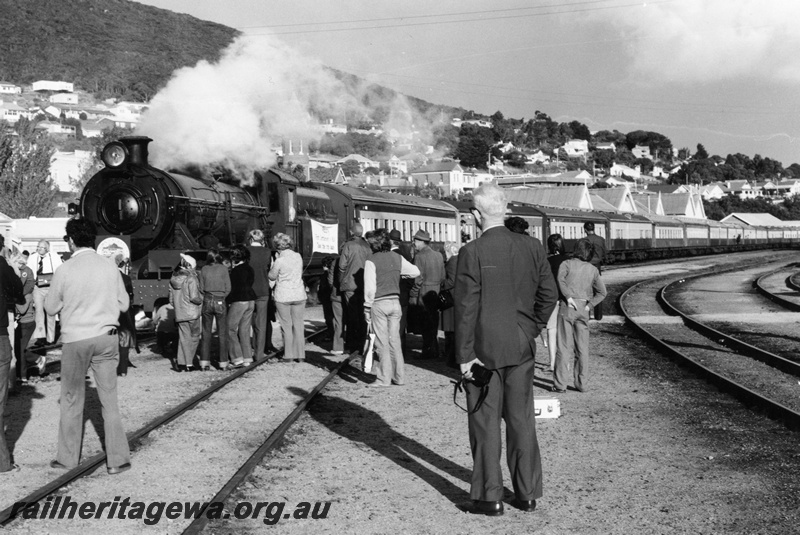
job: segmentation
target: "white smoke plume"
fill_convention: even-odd
[[[267,36],[251,37],[244,36],[237,39],[224,51],[220,60],[214,63],[203,61],[194,66],[177,70],[164,89],[153,98],[137,129],[137,134],[154,138],[150,150],[152,164],[162,168],[219,165],[233,169],[250,170],[268,167],[275,163],[276,157],[272,148],[284,139],[308,140],[320,137],[318,126],[321,118],[341,116],[345,110],[358,106],[340,82],[317,60],[305,57],[276,39]]]
[[[618,27],[622,36],[628,44],[633,67],[637,75],[652,81],[712,82],[741,76],[785,82],[800,81],[800,33],[796,29],[796,23],[800,18],[800,3],[795,0],[778,0],[767,2],[756,0],[679,0],[679,1],[644,3],[639,7],[608,11],[593,16]]]

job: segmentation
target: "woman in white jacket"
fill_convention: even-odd
[[[273,247],[277,254],[268,275],[271,282],[274,286],[273,296],[276,306],[278,320],[281,326],[284,342],[284,360],[301,362],[305,357],[304,320],[304,311],[307,295],[302,277],[303,269],[303,261],[301,255],[292,250],[293,242],[289,236],[279,232],[273,239]]]

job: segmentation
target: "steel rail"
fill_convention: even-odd
[[[693,373],[716,387],[721,391],[731,395],[752,409],[756,409],[771,418],[780,421],[790,429],[795,431],[800,430],[800,413],[765,397],[732,380],[713,371],[664,341],[633,319],[624,303],[636,289],[657,279],[657,278],[640,282],[632,286],[619,297],[619,306],[626,320],[648,340],[661,350],[664,354],[680,365],[686,367]]]
[[[783,307],[789,310],[796,311],[800,311],[800,303],[786,299],[775,294],[766,289],[763,285],[763,280],[766,278],[795,265],[794,263],[765,274],[758,278],[755,283],[755,287],[757,291],[769,299]],[[785,283],[788,288],[798,290],[792,287],[791,276],[786,279]]]
[[[236,371],[217,381],[205,389],[144,426],[127,437],[132,450],[141,439],[156,429],[178,418],[228,384],[256,368],[267,363],[269,359],[265,358]],[[31,503],[40,501],[59,489],[91,473],[101,465],[106,459],[106,453],[101,451],[49,483],[43,486],[17,501]],[[21,511],[14,511],[14,505],[0,511],[0,526],[5,526],[12,522],[16,519]],[[323,328],[311,333],[305,338],[307,342],[327,329]],[[282,349],[269,356],[273,357],[282,353]]]
[[[750,344],[730,335],[713,328],[680,310],[667,299],[665,294],[670,291],[678,284],[682,284],[688,278],[699,278],[706,275],[700,275],[686,278],[680,281],[676,281],[668,284],[659,290],[657,297],[662,304],[674,315],[680,316],[687,326],[707,337],[716,340],[721,344],[749,357],[759,361],[783,372],[800,377],[800,364]]]
[[[202,509],[191,523],[182,533],[186,535],[195,535],[201,533],[207,526],[210,519],[205,515],[210,503],[220,503],[226,501],[251,474],[267,454],[274,449],[306,408],[311,401],[339,372],[348,361],[344,359],[336,365],[326,377],[322,379],[312,391],[308,393],[305,397],[240,468],[234,475],[210,501],[205,503]]]

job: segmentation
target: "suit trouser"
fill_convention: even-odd
[[[366,340],[367,332],[366,322],[364,316],[364,295],[358,292],[346,291],[342,293],[342,303],[346,319],[345,340],[345,349],[350,353],[362,351]]]
[[[304,301],[290,302],[286,303],[276,302],[276,309],[284,340],[284,358],[288,360],[295,359],[305,359],[304,317],[305,301]]]
[[[44,302],[46,297],[49,292],[49,287],[34,287],[33,292],[34,307],[36,327],[33,337],[37,339],[42,338],[46,338],[47,343],[51,343],[55,341],[55,336],[56,320],[55,316],[47,314],[44,308]]]
[[[93,370],[97,393],[101,404],[104,427],[105,445],[108,467],[117,467],[130,462],[130,450],[119,412],[117,391],[118,335],[101,335],[101,336],[64,344],[61,361],[61,383],[60,416],[57,461],[67,467],[71,468],[79,464],[83,437],[83,417],[85,402],[86,374],[89,368]]]
[[[179,334],[179,343],[177,355],[177,364],[191,367],[201,338],[202,331],[201,318],[199,317],[192,320],[177,322]]]
[[[578,311],[563,303],[559,306],[558,325],[558,340],[554,373],[554,386],[560,390],[566,389],[571,367],[573,371],[574,388],[582,392],[585,387],[586,375],[588,371],[589,336],[589,314],[585,307],[586,301],[577,299]]]
[[[255,300],[253,318],[253,334],[254,360],[262,360],[265,355],[265,350],[267,339],[268,308],[269,306],[269,295],[259,297]]]
[[[520,365],[505,367],[493,371],[486,398],[478,411],[468,416],[470,442],[474,464],[471,482],[470,496],[471,500],[502,501],[504,489],[501,467],[501,418],[505,420],[506,426],[507,460],[516,497],[520,500],[534,500],[542,497],[542,469],[538,442],[535,428],[533,399],[534,359],[532,353],[528,359]],[[480,389],[470,382],[466,386],[468,410],[472,411],[480,395]]]
[[[419,312],[422,316],[421,327],[423,341],[422,356],[431,359],[439,357],[438,335],[439,317],[440,315],[437,309],[427,304],[419,306]]]
[[[6,405],[9,383],[8,385],[12,358],[12,351],[8,334],[0,335],[0,472],[5,472],[12,469],[12,465],[5,438],[4,417],[5,405]]]

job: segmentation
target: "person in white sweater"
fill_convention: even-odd
[[[79,465],[82,445],[86,374],[91,366],[95,378],[97,393],[102,406],[108,474],[116,474],[130,469],[130,450],[120,416],[117,392],[117,367],[119,360],[118,329],[120,313],[128,310],[130,302],[122,278],[113,261],[96,253],[94,249],[96,230],[92,223],[83,219],[70,219],[66,226],[66,238],[73,256],[54,273],[44,305],[48,315],[60,314],[62,339],[60,419],[57,457],[49,465],[57,469],[70,469]]]

